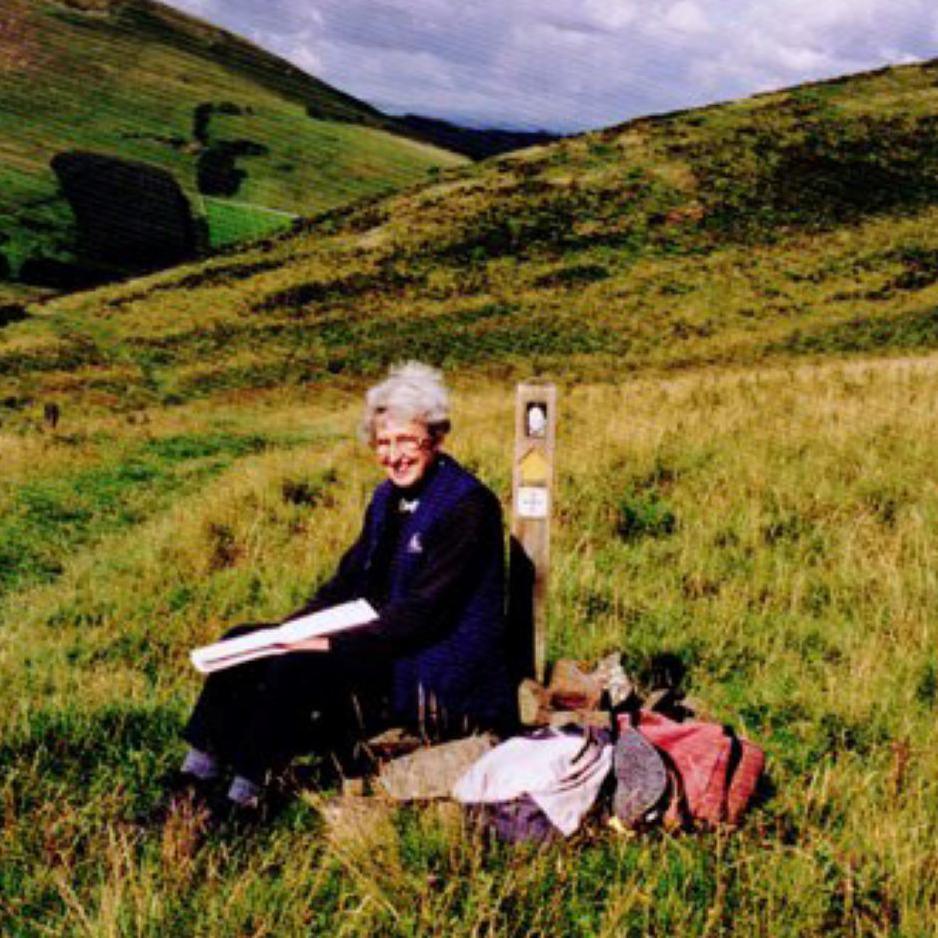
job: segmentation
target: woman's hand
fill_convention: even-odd
[[[313,637],[290,644],[288,648],[292,651],[305,651],[326,652],[330,650],[330,641],[328,637]]]

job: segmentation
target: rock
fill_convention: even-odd
[[[576,725],[584,728],[593,727],[603,729],[611,729],[611,716],[609,711],[601,710],[574,710],[570,711],[558,710],[550,713],[547,725],[557,728],[569,725]]]
[[[559,659],[554,666],[547,689],[552,707],[556,709],[575,710],[594,710],[598,708],[603,694],[603,685],[597,677],[584,671],[577,662],[569,659]]]
[[[379,784],[391,798],[401,801],[430,800],[449,797],[453,787],[459,778],[470,766],[495,745],[494,737],[486,734],[473,736],[433,746],[421,748],[409,755],[395,759],[382,766],[379,776]]]
[[[522,724],[528,726],[545,725],[549,722],[550,706],[550,696],[547,690],[534,679],[524,679],[519,686],[518,693],[519,716]]]

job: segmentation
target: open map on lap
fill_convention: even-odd
[[[313,638],[327,636],[373,622],[379,615],[365,599],[359,599],[292,620],[279,626],[263,629],[194,649],[189,656],[196,669],[203,673],[209,673],[260,658],[298,650],[301,643]]]

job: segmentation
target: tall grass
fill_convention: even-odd
[[[766,747],[774,793],[736,834],[624,839],[598,829],[544,851],[492,845],[447,808],[383,808],[327,824],[329,798],[313,792],[273,825],[249,838],[200,843],[184,817],[164,828],[140,827],[131,819],[156,798],[156,776],[179,758],[178,730],[199,684],[186,652],[234,621],[281,616],[330,571],[340,550],[353,538],[377,471],[352,438],[357,406],[339,393],[319,402],[286,393],[243,395],[154,412],[150,425],[76,417],[69,461],[34,433],[2,436],[3,476],[13,499],[32,483],[24,467],[46,451],[48,479],[73,480],[77,463],[86,477],[138,454],[142,436],[164,454],[173,438],[209,436],[220,426],[273,440],[288,430],[306,442],[227,452],[225,463],[128,527],[106,525],[68,554],[51,582],[11,584],[0,623],[0,755],[3,836],[0,840],[0,930],[10,934],[652,935],[928,935],[938,914],[938,750],[935,726],[938,674],[933,613],[938,598],[936,358],[684,374],[673,379],[562,387],[548,653],[591,659],[618,648],[636,679],[646,680],[650,656],[668,650],[685,661],[692,691],[713,717],[731,723]],[[458,381],[453,452],[509,499],[512,401],[509,385]],[[206,457],[174,450],[177,468]]]

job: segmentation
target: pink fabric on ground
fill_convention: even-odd
[[[669,820],[678,821],[681,810],[689,813],[692,819],[710,824],[737,823],[751,799],[764,768],[764,752],[746,739],[739,738],[740,758],[731,778],[727,778],[731,763],[732,738],[720,724],[693,721],[677,722],[653,711],[640,710],[636,727],[645,737],[667,756],[679,775],[683,790],[682,805],[675,798],[669,811]]]

